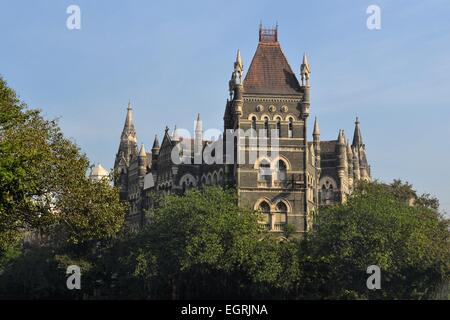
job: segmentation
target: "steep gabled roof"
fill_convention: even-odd
[[[265,41],[260,39],[258,46],[247,73],[244,82],[244,92],[252,94],[269,94],[292,95],[296,95],[300,94],[300,85],[285,56],[277,40]]]

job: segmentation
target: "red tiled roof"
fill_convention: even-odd
[[[298,95],[300,92],[300,85],[285,56],[278,42],[274,41],[275,42],[260,42],[255,53],[244,81],[244,92],[252,94],[270,94],[293,95]]]

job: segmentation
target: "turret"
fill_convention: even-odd
[[[351,189],[353,185],[353,174],[354,176],[353,167],[353,152],[350,145],[348,141],[347,142],[347,147],[346,145],[347,153],[347,159],[348,169],[348,173],[349,185]]]
[[[133,119],[133,114],[131,104],[129,101],[127,109],[127,113],[123,130],[121,135],[119,147],[116,156],[114,166],[114,171],[119,174],[114,180],[114,185],[120,188],[120,196],[122,200],[127,199],[128,191],[128,175],[129,167],[131,160],[137,157],[138,152],[137,149],[137,139]]]
[[[352,145],[355,155],[358,160],[358,165],[357,163],[359,179],[369,180],[371,179],[370,172],[370,168],[367,160],[365,148],[365,143],[364,145],[360,127],[360,122],[357,116],[355,123],[355,127],[353,141]],[[355,160],[354,162],[354,172],[355,170]]]
[[[158,137],[156,134],[155,136],[151,152],[152,154],[152,166],[157,163],[158,155],[159,157],[160,146],[159,142]]]
[[[358,181],[361,177],[360,172],[359,157],[359,153],[357,148],[356,147],[352,147],[353,155],[353,172],[354,182]]]
[[[361,179],[366,180],[370,180],[369,167],[366,156],[365,149],[362,147],[360,148],[359,157],[360,171]]]
[[[200,117],[200,113],[199,113],[195,122],[195,127],[194,148],[194,159],[196,164],[198,164],[202,163],[203,142],[203,130],[202,121]]]
[[[365,148],[365,145],[363,144],[362,133],[361,135],[360,125],[359,127],[360,123],[358,117],[356,117],[354,135],[353,140],[352,147],[355,147],[359,149],[361,147]]]
[[[340,130],[339,132],[337,144],[338,148],[338,157],[339,161],[338,168],[338,174],[341,179],[345,176],[346,172],[345,171],[347,167],[347,155],[346,142],[344,132],[344,130]]]
[[[313,136],[313,140],[316,162],[316,168],[320,169],[320,165],[321,157],[320,152],[321,154],[320,139],[320,130],[317,118],[316,116],[314,124]]]
[[[122,157],[124,158],[125,162],[129,165],[131,159],[137,156],[137,139],[133,119],[133,114],[132,110],[131,103],[128,102],[127,113],[123,130],[121,135],[121,139],[118,151],[116,155],[115,168],[117,167]]]
[[[244,88],[243,87],[243,65],[239,49],[238,48],[236,59],[234,63],[234,70],[231,77],[231,80],[229,81],[230,99],[233,103],[233,111],[235,115],[240,116],[242,115],[243,98],[242,96]]]
[[[139,169],[138,173],[140,177],[144,177],[146,173],[147,157],[144,144],[142,144],[139,152],[138,159],[138,165]]]
[[[310,85],[309,81],[311,72],[306,53],[305,54],[304,52],[303,59],[300,70],[301,76],[301,86],[303,93],[303,98],[301,104],[301,110],[302,118],[305,119],[309,116],[310,110]]]

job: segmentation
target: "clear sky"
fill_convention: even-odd
[[[450,210],[450,2],[446,0],[413,0],[265,1],[222,1],[70,0],[0,0],[0,73],[30,107],[41,108],[48,118],[58,118],[66,135],[74,139],[93,162],[99,162],[108,168],[112,167],[125,117],[128,100],[133,104],[139,142],[150,148],[155,134],[161,135],[166,125],[192,129],[195,116],[200,111],[205,128],[221,128],[229,80],[237,48],[241,49],[244,67],[248,67],[257,45],[259,21],[268,27],[279,23],[279,40],[294,71],[298,72],[303,52],[307,52],[312,71],[311,80],[311,126],[314,116],[318,116],[323,139],[336,139],[339,129],[345,129],[347,137],[352,137],[355,115],[359,116],[373,176],[384,181],[400,178],[409,181],[420,191],[437,195],[446,211]],[[66,29],[67,7],[73,3],[81,7],[81,30]],[[366,8],[373,3],[381,8],[381,30],[368,30]]]

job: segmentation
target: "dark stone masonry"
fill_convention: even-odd
[[[231,97],[227,100],[224,115],[224,134],[215,141],[206,141],[203,137],[203,129],[199,115],[197,119],[194,139],[186,139],[166,129],[160,142],[156,136],[150,153],[142,146],[138,151],[137,138],[133,122],[132,107],[128,106],[126,119],[114,165],[118,177],[114,183],[121,189],[121,198],[130,202],[128,221],[136,229],[144,223],[144,211],[152,207],[151,194],[183,193],[190,188],[197,188],[207,185],[234,186],[238,193],[239,205],[261,211],[268,228],[274,232],[280,232],[287,223],[294,225],[299,233],[311,230],[315,215],[321,206],[345,201],[357,180],[370,180],[371,176],[358,119],[356,120],[353,140],[351,145],[341,129],[336,140],[321,142],[319,126],[316,118],[312,132],[312,140],[308,141],[307,119],[310,113],[310,66],[305,53],[297,76],[292,70],[278,41],[278,30],[260,28],[258,46],[245,77],[242,60],[238,51],[229,85]],[[207,149],[223,150],[223,156],[218,163],[209,164],[204,160],[196,162]],[[226,137],[240,130],[257,133],[257,138],[251,134],[232,140],[235,152],[226,151]],[[186,163],[174,163],[172,155],[174,149],[182,155]],[[257,152],[256,161],[248,161],[251,152]],[[237,160],[237,154],[245,155],[244,164]],[[275,155],[267,152],[268,147]]]

